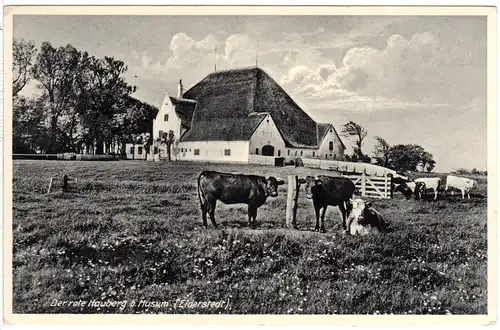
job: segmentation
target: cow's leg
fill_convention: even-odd
[[[314,206],[316,219],[316,224],[314,232],[315,231],[319,231],[319,219],[321,206],[315,204]]]
[[[462,199],[466,198],[465,197],[465,190],[462,189],[461,191],[462,195]]]
[[[339,208],[341,212],[342,216],[343,224],[342,222],[343,228],[345,230],[347,229],[346,220],[347,216],[347,212],[343,202],[342,201],[339,205]]]
[[[201,207],[203,225],[206,228],[208,228],[207,218],[208,208],[208,202],[205,200],[200,200],[200,209]]]
[[[258,208],[256,207],[255,206],[252,210],[252,216],[253,218],[252,225],[254,229],[256,226],[256,220],[257,212]]]
[[[214,216],[216,204],[217,200],[214,200],[209,202],[209,206],[208,206],[210,218],[213,226],[216,228],[218,227],[215,220],[215,214]]]
[[[248,209],[248,213],[249,225],[250,227],[255,228],[256,223],[257,207],[256,207],[253,205],[249,205]]]
[[[436,187],[434,190],[435,195],[434,200],[438,199],[437,198],[438,193],[438,189]]]
[[[248,223],[249,227],[252,227],[252,207],[249,203],[248,208]]]
[[[206,204],[203,204],[201,207],[202,215],[203,225],[206,229],[208,227],[207,218],[208,209]]]
[[[324,222],[326,211],[328,206],[326,204],[325,206],[322,210],[321,217],[321,227],[320,231],[323,233],[327,232],[326,231],[325,227]]]
[[[451,195],[454,196],[454,190],[452,188],[451,192]]]

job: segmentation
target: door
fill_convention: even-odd
[[[262,149],[262,155],[265,156],[274,156],[274,147],[270,145],[264,145]]]

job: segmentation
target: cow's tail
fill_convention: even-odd
[[[201,209],[204,210],[207,204],[207,201],[201,188],[201,179],[204,174],[204,172],[201,172],[198,177],[197,182],[197,191],[200,203]]]

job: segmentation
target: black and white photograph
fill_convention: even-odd
[[[334,6],[301,11],[291,7],[221,9],[220,13],[199,7],[139,7],[122,11],[108,7],[83,7],[54,12],[19,6],[6,9],[5,70],[5,164],[11,166],[11,176],[5,176],[5,206],[13,212],[4,221],[12,260],[5,260],[9,315],[125,314],[288,315],[326,315],[334,318],[340,315],[447,317],[469,315],[496,318],[496,262],[491,253],[496,247],[497,198],[496,135],[496,106],[491,82],[496,83],[496,59],[490,58],[492,21],[496,25],[496,7],[475,7],[448,14],[442,8],[429,15],[406,7],[405,15],[381,8],[371,14]]]

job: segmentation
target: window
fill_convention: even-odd
[[[328,155],[326,153],[325,155],[325,159],[328,159]]]
[[[140,147],[139,145],[138,150],[138,155],[142,155],[143,147]]]
[[[329,143],[329,150],[332,151],[333,149],[333,143],[331,140]]]
[[[278,150],[278,157],[281,156],[281,150]]]
[[[315,157],[315,152],[313,150],[312,154],[312,157]]]
[[[231,156],[231,149],[225,149],[224,151],[224,155],[227,156]]]
[[[296,157],[298,155],[298,151],[296,149],[295,154]]]
[[[194,149],[194,155],[200,155],[200,150],[198,149]]]
[[[288,150],[287,154],[289,157],[290,153],[290,150]]]
[[[303,151],[302,152],[301,150],[300,155],[303,156]]]
[[[154,148],[154,154],[158,154],[158,148],[156,145]]]
[[[255,150],[256,155],[259,155],[259,148],[256,148],[256,152]]]
[[[334,160],[336,160],[336,154],[334,154],[333,157]]]
[[[164,117],[164,121],[168,121],[169,117],[168,114],[165,114]]]
[[[133,154],[134,154],[134,147],[130,147],[130,153]]]

